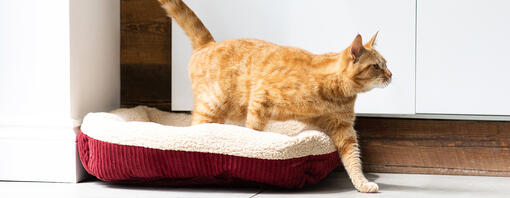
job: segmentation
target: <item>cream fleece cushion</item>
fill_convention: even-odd
[[[296,121],[276,122],[270,122],[264,132],[257,131],[232,124],[204,124],[193,126],[189,126],[191,115],[181,113],[170,113],[143,106],[128,109],[120,109],[107,113],[89,113],[84,119],[81,129],[83,133],[92,138],[98,140],[121,145],[137,146],[156,149],[211,153],[263,159],[290,159],[313,155],[320,155],[335,152],[336,148],[331,140],[327,135],[304,124]]]

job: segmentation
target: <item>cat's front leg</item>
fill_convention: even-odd
[[[352,124],[347,124],[334,128],[330,133],[330,137],[332,138],[336,145],[343,164],[354,186],[358,191],[366,193],[374,192],[378,192],[378,185],[373,182],[369,182],[364,175],[362,169],[362,165],[360,157],[359,144],[358,144],[356,132],[353,128]]]

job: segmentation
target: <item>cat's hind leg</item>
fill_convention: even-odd
[[[194,107],[192,114],[192,120],[191,125],[194,125],[208,123],[224,123],[226,118],[226,111],[227,107],[225,102],[219,98],[208,96],[200,96],[195,100]]]
[[[266,102],[263,98],[264,97],[254,97],[250,99],[250,100],[247,111],[246,124],[244,125],[248,128],[255,129],[253,130],[263,131],[270,117],[269,108]]]

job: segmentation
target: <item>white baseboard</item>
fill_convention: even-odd
[[[0,126],[0,180],[17,181],[32,181],[55,182],[69,182],[74,183],[83,180],[87,174],[85,172],[78,158],[76,140],[76,135],[72,128],[44,127]]]

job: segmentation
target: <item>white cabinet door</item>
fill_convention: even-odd
[[[417,31],[417,105],[417,113],[450,114],[510,115],[510,94],[508,86],[510,85],[510,63],[505,59],[509,56],[510,40],[510,14],[508,10],[510,2],[502,0],[483,1],[479,0],[464,1],[460,0],[418,0]]]
[[[310,51],[314,53],[339,52],[346,48],[352,41],[357,33],[361,33],[366,42],[375,32],[380,31],[376,48],[385,56],[394,75],[394,82],[387,89],[378,89],[360,96],[355,109],[359,113],[406,114],[413,114],[415,108],[414,87],[415,0],[360,0],[356,1],[348,0],[277,0],[217,0],[213,1],[201,0],[187,0],[186,2],[194,10],[211,32],[217,41],[240,38],[258,38],[279,44],[299,47]],[[192,93],[188,75],[187,64],[192,51],[188,40],[179,26],[173,24],[172,31],[172,110],[192,110]]]

